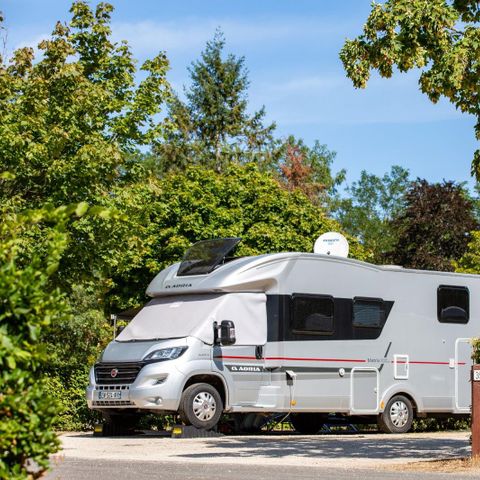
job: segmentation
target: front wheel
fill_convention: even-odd
[[[187,425],[192,425],[200,429],[208,430],[213,428],[218,422],[223,410],[223,403],[220,395],[214,387],[205,383],[198,383],[190,386],[185,389],[182,395],[180,403],[179,412],[180,417],[183,423]]]
[[[381,431],[388,433],[405,433],[409,431],[413,422],[413,407],[411,401],[406,397],[402,395],[396,395],[389,400],[383,413],[380,414],[378,418],[378,425]]]

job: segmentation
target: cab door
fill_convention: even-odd
[[[214,346],[213,365],[215,370],[219,370],[225,377],[229,386],[229,393],[230,405],[244,407],[249,407],[258,406],[262,389],[270,384],[270,373],[265,367],[265,359],[264,357],[265,345],[251,346],[232,345],[232,346]]]
[[[266,295],[262,293],[233,293],[227,295],[221,309],[215,313],[218,326],[227,323],[233,328],[232,337],[228,340],[222,337],[222,328],[216,340],[213,355],[213,369],[221,372],[227,382],[229,391],[229,402],[231,406],[248,407],[258,406],[262,387],[268,386],[270,381],[270,373],[265,367],[265,347],[267,340],[267,326]]]

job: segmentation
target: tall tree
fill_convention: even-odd
[[[30,208],[48,202],[56,205],[80,201],[91,201],[108,194],[109,190],[124,172],[126,155],[136,151],[139,146],[149,144],[161,135],[163,125],[156,118],[169,92],[166,74],[168,63],[163,53],[145,62],[141,68],[147,75],[137,86],[135,80],[136,67],[128,45],[124,42],[116,44],[111,41],[110,23],[112,6],[101,2],[93,11],[85,1],[76,1],[71,8],[72,18],[68,24],[57,23],[50,39],[41,42],[39,46],[42,56],[35,61],[33,48],[22,48],[14,52],[11,60],[3,59],[0,64],[0,170],[12,172],[14,180],[3,184],[0,193],[0,201],[11,201],[12,197]]]
[[[159,156],[160,170],[181,169],[190,164],[200,164],[220,171],[231,161],[243,162],[252,160],[260,164],[270,162],[270,146],[273,140],[272,134],[275,124],[264,125],[265,112],[264,107],[251,115],[248,112],[248,73],[245,67],[245,59],[231,54],[224,56],[225,38],[221,31],[217,30],[212,41],[208,42],[199,60],[193,62],[189,69],[191,81],[190,86],[185,89],[186,102],[181,101],[177,95],[170,103],[170,111],[167,121],[170,127],[165,141],[157,144],[155,150]]]
[[[430,184],[425,180],[417,180],[409,189],[405,196],[405,208],[393,222],[393,226],[397,236],[397,240],[391,253],[391,258],[393,262],[405,267],[444,271],[453,271],[454,267],[453,262],[460,259],[466,251],[471,231],[479,227],[473,211],[473,203],[462,186],[446,180],[442,183]]]
[[[128,45],[124,42],[112,43],[110,26],[112,6],[101,2],[93,9],[84,1],[76,1],[71,8],[72,19],[66,24],[57,23],[50,39],[41,42],[39,46],[42,55],[37,61],[31,48],[23,48],[15,51],[11,59],[0,63],[0,171],[8,171],[12,177],[8,182],[0,179],[0,201],[2,205],[11,204],[13,209],[34,208],[49,203],[56,206],[76,202],[102,203],[115,185],[123,181],[130,169],[129,157],[143,146],[151,143],[163,134],[163,122],[156,117],[170,92],[166,76],[168,62],[163,52],[151,60],[145,61],[142,68],[146,76],[139,84],[135,83],[136,67]],[[89,217],[70,226],[70,234],[74,239],[64,257],[57,277],[63,286],[74,284],[86,277],[93,278],[101,276],[104,258],[112,255],[112,251],[104,248],[109,240]]]
[[[480,140],[480,50],[480,3],[476,0],[388,0],[382,3],[372,3],[372,10],[363,30],[363,34],[353,40],[347,40],[340,54],[348,76],[356,88],[365,88],[372,69],[377,70],[381,76],[388,78],[392,76],[395,66],[402,72],[417,68],[421,69],[419,82],[421,91],[427,95],[432,102],[437,102],[441,96],[445,96],[460,110],[474,115],[477,119],[475,130],[477,140]],[[472,174],[480,180],[480,150],[476,150],[472,164]]]
[[[410,183],[408,170],[398,166],[392,166],[390,172],[385,174],[381,177],[362,171],[359,181],[354,183],[347,189],[348,197],[338,201],[335,216],[346,231],[352,235],[358,237],[364,246],[373,253],[374,262],[383,263],[386,259],[386,254],[393,248],[396,238],[391,222],[400,212],[404,204],[404,195]]]

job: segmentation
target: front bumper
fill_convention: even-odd
[[[95,381],[95,375],[91,375],[90,384],[87,388],[86,393],[87,404],[90,409],[114,409],[123,408],[168,411],[177,411],[183,386],[186,380],[184,374],[168,362],[158,362],[143,366],[132,384],[100,384]]]

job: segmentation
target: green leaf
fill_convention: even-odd
[[[89,206],[87,202],[80,202],[77,206],[75,212],[78,217],[80,217],[84,215],[88,210]]]

